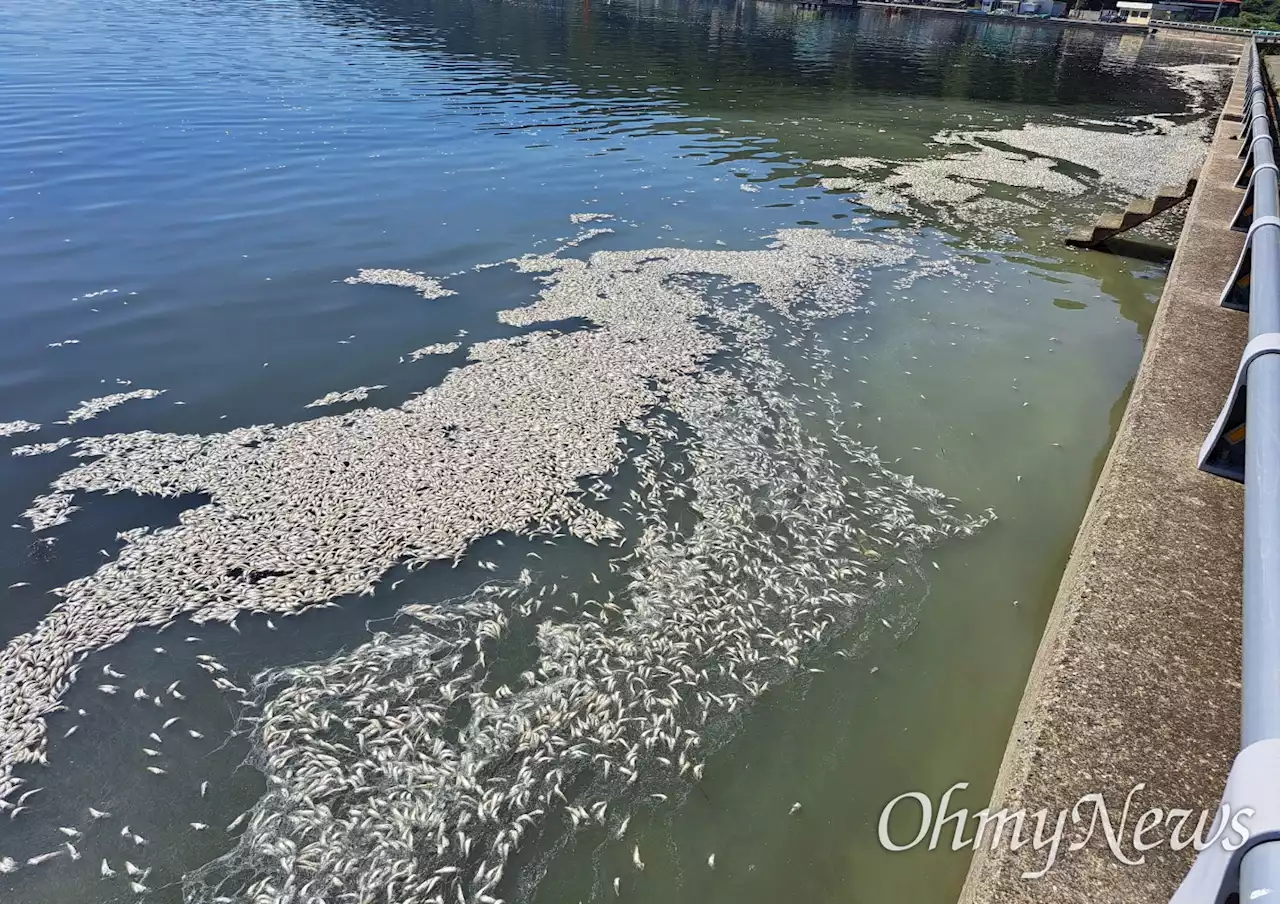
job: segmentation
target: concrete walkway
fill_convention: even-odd
[[[1247,336],[1247,316],[1220,308],[1217,301],[1244,242],[1227,226],[1243,194],[1232,185],[1239,169],[1238,121],[1220,121],[1191,206],[1128,407],[1072,551],[1011,736],[994,792],[995,807],[1049,808],[1052,820],[1087,794],[1102,793],[1117,827],[1127,794],[1140,783],[1121,841],[1126,858],[1134,859],[1133,822],[1150,807],[1215,810],[1238,743],[1242,486],[1196,470],[1197,453],[1230,385]],[[1022,879],[1021,873],[1041,869],[1048,850],[976,852],[961,899],[965,904],[1068,904],[1163,904],[1192,864],[1193,846],[1175,854],[1167,843],[1147,852],[1141,865],[1122,865],[1107,848],[1100,826],[1084,849],[1072,852],[1064,841],[1055,867],[1039,880]],[[1066,822],[1066,839],[1081,837],[1094,808],[1085,804],[1078,829]],[[1225,109],[1238,112],[1242,103],[1243,67]],[[1168,826],[1146,838],[1169,838]]]

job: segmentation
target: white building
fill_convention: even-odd
[[[1118,0],[1116,7],[1123,21],[1132,25],[1145,25],[1149,24],[1155,4],[1151,2],[1138,2],[1138,0]]]

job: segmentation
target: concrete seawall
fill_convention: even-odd
[[[1145,858],[1139,865],[1122,865],[1108,848],[1100,826],[1082,850],[1068,851],[1069,839],[1082,837],[1094,809],[1086,803],[1078,829],[1068,820],[1057,863],[1042,879],[1023,879],[1022,873],[1042,869],[1049,850],[987,848],[975,853],[961,897],[962,904],[1138,904],[1164,904],[1193,862],[1193,846],[1175,853],[1167,843],[1141,854],[1132,847],[1134,821],[1149,808],[1215,809],[1239,742],[1239,669],[1242,515],[1243,487],[1196,470],[1197,452],[1226,395],[1247,336],[1247,316],[1221,308],[1217,300],[1243,245],[1243,236],[1227,226],[1243,194],[1232,186],[1239,169],[1238,121],[1219,120],[1151,332],[1131,399],[1072,550],[1009,741],[993,795],[993,808],[1049,809],[1050,823],[1088,794],[1102,793],[1115,825],[1132,789],[1139,784],[1121,840],[1127,859]],[[1226,110],[1240,110],[1244,76],[1240,68]],[[1146,837],[1168,839],[1168,826]]]
[[[1096,29],[1131,36],[1135,35],[1184,40],[1226,43],[1242,46],[1249,40],[1245,35],[1212,32],[1180,27],[1178,23],[1157,20],[1147,25],[1130,25],[1122,23],[1108,23],[1080,18],[1046,17],[1027,15],[989,15],[967,8],[960,9],[931,6],[916,2],[901,2],[897,0],[857,0],[856,4],[833,3],[824,9],[853,9],[859,7],[878,8],[898,12],[917,12],[929,14],[967,16],[975,20],[1008,26],[1016,25],[1075,27]],[[818,3],[822,0],[784,0],[802,5]]]

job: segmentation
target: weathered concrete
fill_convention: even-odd
[[[1092,227],[1082,227],[1072,232],[1066,239],[1066,244],[1073,247],[1096,248],[1114,237],[1143,224],[1192,196],[1196,185],[1196,178],[1190,178],[1180,185],[1169,185],[1161,187],[1153,197],[1136,199],[1130,202],[1126,209],[1119,213],[1112,211],[1101,216]]]
[[[1152,31],[1157,34],[1167,36],[1175,36],[1187,40],[1195,40],[1213,43],[1225,43],[1237,45],[1242,48],[1248,44],[1250,40],[1249,36],[1242,34],[1233,34],[1194,30],[1191,26],[1175,22],[1158,20],[1152,23]]]
[[[1125,416],[1073,548],[1009,741],[993,797],[996,807],[1048,808],[1052,819],[1090,793],[1103,793],[1115,824],[1130,790],[1142,782],[1122,837],[1124,856],[1134,860],[1133,826],[1149,807],[1215,809],[1238,744],[1242,487],[1196,470],[1197,452],[1230,384],[1247,335],[1246,316],[1220,308],[1217,300],[1244,241],[1227,226],[1242,194],[1235,187],[1239,124],[1221,119],[1194,197]],[[1193,847],[1174,853],[1166,843],[1146,853],[1141,865],[1121,865],[1107,848],[1099,826],[1088,845],[1073,853],[1063,843],[1056,866],[1042,879],[1026,880],[1021,873],[1041,869],[1048,851],[988,849],[976,853],[960,900],[969,904],[1129,904],[1163,904],[1191,865]],[[1082,837],[1094,809],[1085,804],[1079,828],[1066,823],[1067,839]],[[1243,77],[1240,69],[1230,105],[1240,105]],[[1170,835],[1166,826],[1146,840]]]

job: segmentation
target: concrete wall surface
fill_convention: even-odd
[[[1078,826],[1068,817],[1056,864],[1039,880],[1021,876],[1043,868],[1049,848],[1010,851],[1007,843],[975,853],[961,899],[964,904],[1162,904],[1170,897],[1194,859],[1194,846],[1175,852],[1167,841],[1144,853],[1133,849],[1134,822],[1151,807],[1180,808],[1215,811],[1239,743],[1239,664],[1243,487],[1197,470],[1197,453],[1224,400],[1247,338],[1247,315],[1220,308],[1218,300],[1244,242],[1228,225],[1243,193],[1232,186],[1241,164],[1237,158],[1240,123],[1219,119],[1129,403],[1072,552],[1010,738],[993,797],[994,807],[1049,809],[1050,824],[1089,794],[1102,794],[1125,858],[1143,862],[1127,866],[1112,852],[1099,823],[1082,849],[1069,851],[1070,842],[1083,838],[1096,808],[1086,803]],[[1243,101],[1243,63],[1226,109],[1238,113]],[[1127,824],[1120,830],[1121,808],[1139,783],[1146,787],[1133,794]],[[1168,839],[1171,829],[1167,824],[1144,840]]]

